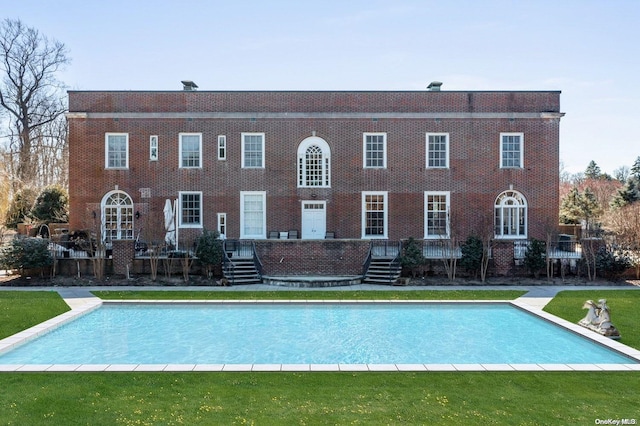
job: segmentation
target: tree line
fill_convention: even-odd
[[[561,185],[560,224],[580,225],[584,233],[582,237],[593,237],[604,238],[613,262],[617,259],[627,259],[636,269],[636,274],[640,279],[640,156],[638,156],[630,168],[622,167],[616,170],[614,177],[602,172],[596,162],[592,160],[583,173],[570,179],[561,179]]]
[[[66,191],[68,185],[67,170],[68,161],[67,124],[64,115],[67,109],[65,86],[56,76],[70,61],[67,49],[63,43],[48,38],[37,30],[26,26],[18,19],[6,19],[0,23],[0,153],[0,222],[7,222],[7,214],[12,210],[11,205],[17,201],[31,209],[45,189],[54,187]],[[23,205],[17,210],[26,210]]]

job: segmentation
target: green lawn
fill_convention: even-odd
[[[444,373],[98,373],[1,373],[0,378],[0,423],[22,425],[234,425],[321,425],[378,425],[451,424],[474,425],[500,424],[509,425],[566,425],[570,424],[593,425],[596,419],[639,418],[640,374],[623,372],[589,373],[528,373],[502,372]]]
[[[472,425],[595,424],[596,419],[640,419],[640,372],[518,372],[330,373],[264,373],[0,373],[0,424],[57,425],[106,424],[123,425],[242,424],[272,425],[291,424],[309,425],[322,424],[467,424]],[[594,296],[564,291],[548,308],[574,323],[586,313],[580,309],[585,298],[607,298],[612,311],[612,319],[629,338],[640,329],[640,317],[620,303],[638,307],[640,292],[596,291]],[[39,312],[58,302],[30,292],[0,292],[1,307],[8,304],[21,305],[16,311]],[[367,292],[365,297],[355,291],[362,299],[389,298],[390,294],[409,299],[420,298],[413,292]],[[476,292],[467,293],[436,291],[427,298],[463,299]],[[275,299],[274,293],[291,300],[296,293],[303,293],[305,300],[317,292],[295,292],[267,292],[264,298]],[[180,293],[187,298],[206,298],[204,293],[171,292],[170,298],[176,298]],[[517,297],[517,293],[499,292],[487,298],[506,299]],[[13,315],[3,316],[3,326],[16,329],[23,325],[12,324]],[[348,298],[348,292],[326,292],[328,298]],[[213,292],[215,297],[239,297],[239,292],[225,293]],[[152,292],[140,292],[147,298],[157,298]],[[109,298],[123,297],[117,292],[109,292]],[[11,302],[5,302],[6,293],[13,294]],[[131,298],[142,298],[142,294],[130,294]],[[64,307],[49,315],[64,312]]]
[[[69,308],[56,292],[28,292],[0,291],[0,339],[7,337],[28,328],[38,324],[59,314],[66,312]]]
[[[574,323],[585,317],[588,311],[581,308],[586,300],[593,300],[606,299],[610,310],[612,322],[621,333],[621,338],[620,342],[640,350],[640,317],[638,313],[640,309],[640,290],[586,290],[574,291],[561,291],[543,310]]]

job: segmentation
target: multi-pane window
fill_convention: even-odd
[[[322,139],[314,136],[306,139],[298,146],[298,187],[330,187],[330,150],[328,144]]]
[[[150,143],[149,148],[150,146],[149,157],[150,161],[157,161],[158,159],[158,137],[157,135],[153,135],[151,136],[150,137]]]
[[[503,168],[523,168],[523,153],[524,135],[521,133],[500,133],[500,166]]]
[[[445,168],[449,167],[449,134],[427,134],[427,168]]]
[[[387,192],[363,192],[362,195],[363,211],[362,224],[363,238],[387,238]]]
[[[103,200],[103,219],[104,237],[106,241],[129,239],[133,239],[134,235],[133,220],[134,216],[133,211],[133,202],[129,195],[120,191],[116,191],[107,195]]]
[[[180,218],[180,227],[202,227],[202,192],[179,192]]]
[[[323,186],[323,158],[321,149],[317,145],[313,145],[308,147],[305,154],[304,163],[304,172],[303,181],[306,186]]]
[[[226,213],[218,213],[217,216],[217,228],[221,238],[225,238],[227,233],[227,218]]]
[[[224,135],[219,135],[218,138],[218,160],[226,160],[226,136]]]
[[[179,138],[180,168],[200,168],[202,163],[201,159],[202,149],[202,135],[198,133],[180,133]]]
[[[128,168],[128,133],[107,133],[105,136],[105,168],[115,168],[124,169]]]
[[[364,155],[364,168],[386,168],[386,133],[366,133],[363,135]]]
[[[425,238],[449,238],[449,192],[425,192]]]
[[[527,234],[527,206],[526,199],[517,191],[510,190],[502,193],[496,199],[494,212],[495,238],[526,238]]]
[[[264,133],[242,133],[242,168],[264,168],[264,153],[265,137]]]
[[[266,192],[241,192],[241,204],[240,208],[241,216],[241,233],[240,238],[266,238]]]

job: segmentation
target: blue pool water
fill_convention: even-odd
[[[41,337],[0,356],[0,364],[334,364],[470,364],[538,363],[543,364],[568,363],[634,363],[630,359],[553,324],[506,304],[263,304],[239,305],[222,304],[190,305],[143,304],[139,305],[106,305]]]

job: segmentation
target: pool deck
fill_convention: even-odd
[[[0,364],[0,372],[66,372],[163,371],[172,372],[185,371],[234,372],[263,371],[330,371],[334,372],[345,371],[353,372],[362,371],[508,371],[640,371],[640,351],[599,335],[578,325],[566,321],[542,311],[558,292],[565,290],[619,290],[640,289],[633,286],[499,286],[412,286],[392,287],[397,291],[419,290],[524,290],[526,294],[509,303],[586,337],[636,360],[636,363],[620,364],[152,364],[63,364],[29,365]],[[206,287],[126,286],[108,287],[104,286],[88,287],[0,287],[0,291],[57,291],[70,307],[70,311],[0,341],[0,353],[21,344],[99,307],[104,302],[93,295],[91,291],[155,290],[178,291],[321,291],[328,288],[292,288],[259,284],[228,287]],[[331,291],[366,290],[390,290],[387,286],[360,284],[347,286],[331,287]],[[427,301],[343,301],[343,303],[430,303]],[[233,301],[209,301],[206,303],[238,303]],[[188,303],[189,301],[172,301],[164,300],[163,303]],[[277,301],[255,301],[255,303],[273,303]],[[476,303],[493,303],[496,301],[480,301]],[[288,303],[279,299],[276,303]],[[324,303],[315,299],[312,303]],[[300,303],[305,301],[295,300]]]

